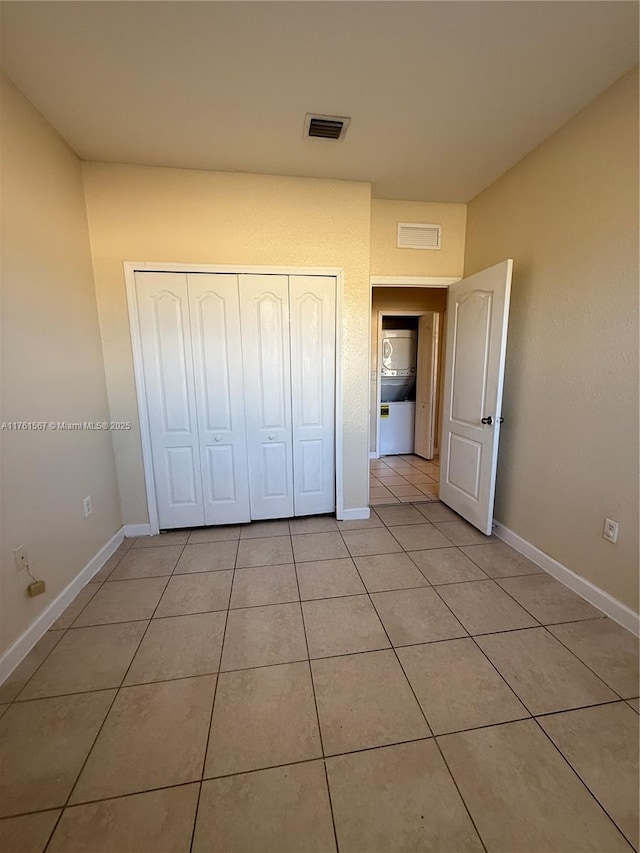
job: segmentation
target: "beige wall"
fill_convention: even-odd
[[[464,260],[466,205],[373,199],[371,205],[371,276],[462,276]],[[399,222],[415,222],[442,225],[442,246],[440,250],[397,249],[397,226]]]
[[[505,426],[501,433],[496,517],[519,535],[634,609],[638,605],[638,70],[622,79],[469,204],[465,275],[512,256],[514,267],[504,406]],[[605,515],[621,523],[618,545],[609,544],[600,538]]]
[[[373,287],[372,292],[370,403],[370,451],[375,452],[376,446],[378,419],[377,377],[379,346],[378,337],[379,313],[422,312],[434,311],[439,313],[439,353],[435,445],[437,450],[438,446],[443,369],[444,339],[447,298],[447,290],[443,288],[415,288],[416,287]]]
[[[2,221],[2,421],[109,421],[102,355],[80,167],[77,157],[12,84],[0,77],[2,116]],[[6,650],[121,526],[112,443],[108,432],[4,431],[0,431],[2,467],[2,507],[0,595],[0,650]],[[27,597],[28,576],[15,570],[12,550],[23,543],[27,546],[33,574],[46,581],[46,593],[34,599]],[[85,520],[81,501],[89,494],[92,498],[93,514]]]
[[[324,266],[345,268],[342,336],[345,369],[342,378],[344,405],[344,488],[346,508],[366,507],[368,491],[368,451],[366,430],[368,402],[370,185],[333,181],[102,164],[84,164],[84,178],[112,418],[134,421],[135,431],[114,437],[125,524],[144,523],[148,520],[123,269],[123,261],[140,261],[251,265]]]

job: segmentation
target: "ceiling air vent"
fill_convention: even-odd
[[[432,224],[410,223],[398,223],[397,236],[397,248],[424,249],[441,249],[441,226]]]
[[[307,113],[305,117],[304,132],[304,137],[319,138],[338,141],[342,141],[345,135],[350,121],[349,117],[314,114]]]

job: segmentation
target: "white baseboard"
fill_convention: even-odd
[[[591,582],[577,574],[499,522],[494,522],[495,526],[493,531],[498,537],[586,600],[622,626],[636,635],[640,637],[640,616],[627,606]]]
[[[123,529],[125,538],[131,538],[141,536],[147,536],[152,535],[151,525],[147,523],[148,524],[143,524],[125,525]]]
[[[124,528],[120,528],[111,538],[94,556],[78,574],[38,616],[25,632],[13,642],[0,657],[0,684],[2,684],[74,599],[82,588],[92,579],[116,550],[124,538]]]
[[[343,509],[341,513],[338,516],[338,520],[365,520],[370,518],[370,507],[366,507],[351,509]]]
[[[369,459],[378,459],[379,457],[378,453],[375,451],[370,451],[369,454]]]

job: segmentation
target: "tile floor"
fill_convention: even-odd
[[[372,506],[420,501],[438,500],[439,467],[439,461],[437,457],[430,461],[414,455],[400,455],[398,456],[386,456],[370,461],[370,502]]]
[[[171,533],[124,543],[0,689],[0,849],[5,853],[331,853],[391,853],[395,851],[487,851],[557,853],[630,851],[638,846],[638,646],[632,636],[501,542],[481,536],[439,502],[406,503],[401,495],[396,505],[378,506],[368,521],[340,522],[324,517]]]

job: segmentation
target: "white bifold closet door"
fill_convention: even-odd
[[[293,442],[291,422],[291,366],[289,324],[289,292],[288,275],[241,275],[239,284],[241,305],[244,378],[247,391],[246,417],[251,515],[254,519],[282,518],[294,516],[293,471]]]
[[[294,497],[295,515],[303,515],[332,512],[335,507],[335,458],[334,443],[335,401],[335,279],[331,277],[307,276],[289,276],[290,316]]]
[[[237,275],[136,272],[136,287],[148,418],[159,525],[161,529],[229,523],[250,520],[247,478],[246,445]]]
[[[192,346],[203,494],[204,524],[225,524],[250,521],[250,513],[246,443],[246,433],[238,287],[238,276],[234,274],[189,274],[187,278],[192,336]]]
[[[231,523],[332,512],[335,508],[334,422],[335,418],[335,312],[336,282],[334,277],[205,273],[136,272],[135,277],[146,401],[159,525],[161,529]]]
[[[335,507],[334,415],[335,407],[335,279],[331,277],[307,276],[240,275],[240,286],[244,367],[247,392],[247,437],[252,519],[264,519],[332,512]]]

